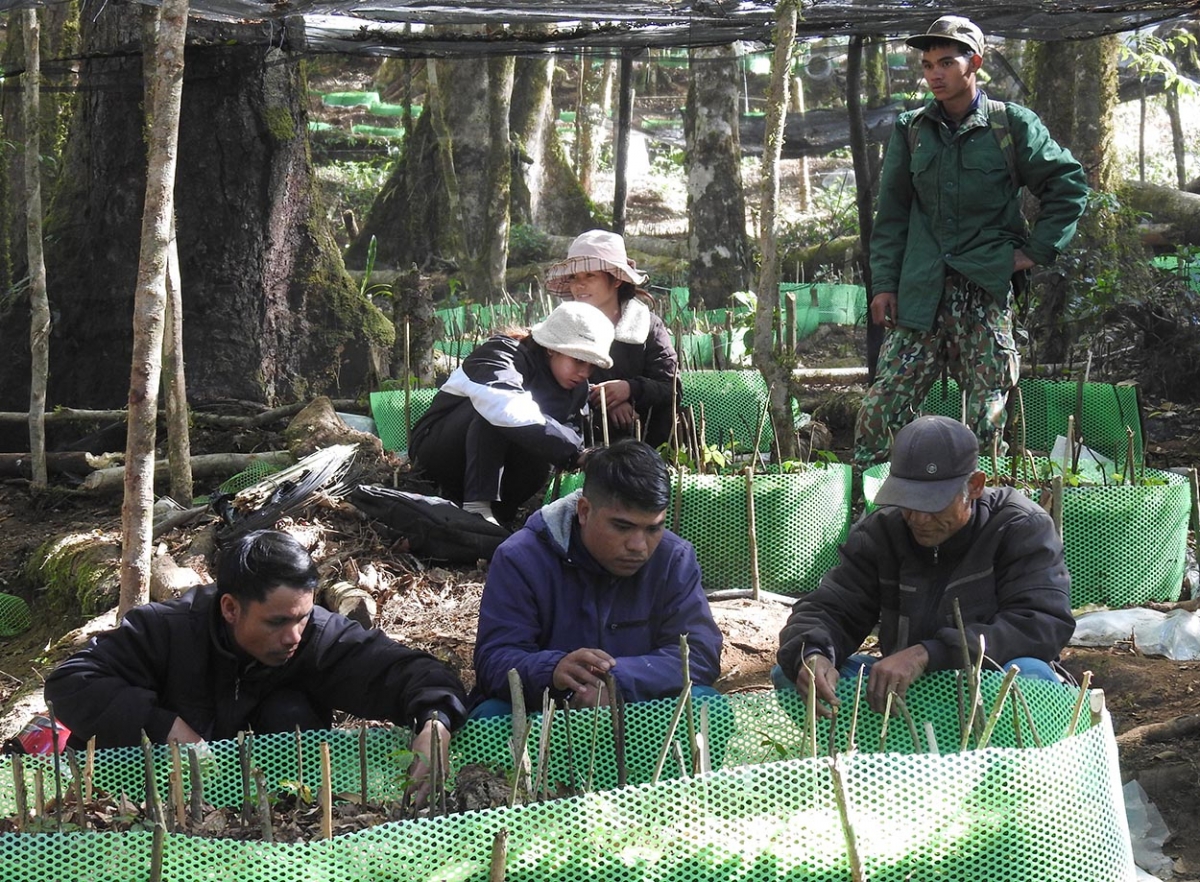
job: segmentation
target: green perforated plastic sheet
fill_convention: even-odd
[[[1184,572],[1191,499],[1187,478],[1181,475],[1149,469],[1144,471],[1147,481],[1162,482],[1140,486],[1066,486],[1063,492],[1063,531],[1064,559],[1071,578],[1071,602],[1075,609],[1092,603],[1115,607],[1179,599]],[[863,480],[864,495],[869,505],[890,469],[886,463],[865,470]],[[981,468],[992,473],[990,458],[981,459]],[[1046,470],[1047,460],[1034,459],[1039,471]],[[1004,459],[1000,469],[1007,475],[1010,470],[1010,460]]]
[[[682,408],[692,407],[699,422],[702,412],[705,426],[705,443],[729,450],[731,434],[739,451],[748,451],[754,447],[756,437],[760,438],[758,446],[759,451],[770,451],[775,436],[772,421],[768,416],[759,437],[758,428],[768,401],[768,389],[761,373],[755,370],[728,370],[724,371],[683,371],[680,376],[682,388],[681,404]]]
[[[264,882],[307,880],[488,880],[493,840],[502,829],[508,835],[503,878],[514,880],[673,880],[677,882],[850,879],[847,828],[853,836],[864,873],[872,882],[943,879],[964,882],[1120,882],[1135,879],[1111,725],[1103,712],[1094,726],[1085,706],[1077,735],[1067,735],[1079,692],[1049,683],[1020,680],[1028,717],[1011,694],[999,711],[990,747],[959,752],[958,686],[952,673],[926,675],[910,689],[908,706],[922,749],[914,752],[909,728],[893,719],[881,750],[880,717],[863,707],[857,726],[857,753],[844,752],[851,714],[841,714],[834,735],[840,792],[831,771],[829,723],[817,726],[818,757],[810,755],[795,694],[725,695],[719,714],[709,701],[710,740],[726,742],[717,772],[685,777],[668,761],[662,780],[610,791],[598,774],[583,795],[416,821],[392,823],[326,841],[287,845],[166,835],[162,878],[178,882],[209,880]],[[110,833],[0,834],[0,864],[12,879],[127,880],[149,876],[151,833]],[[555,787],[579,778],[593,752],[615,769],[607,709],[554,713],[546,778]],[[675,703],[664,700],[626,707],[626,756],[648,768],[660,751]],[[469,723],[452,741],[453,768],[490,761],[509,769],[507,717]],[[372,730],[367,738],[372,800],[390,800],[400,761],[391,753],[402,740],[398,731]],[[255,737],[254,756],[268,781],[295,780],[298,773],[293,735]],[[331,741],[335,788],[358,792],[358,733],[307,733]],[[136,794],[144,789],[141,751],[99,751],[96,768]],[[208,776],[226,775],[238,766],[232,742],[213,743]],[[11,761],[0,760],[0,806],[12,812]],[[985,674],[982,706],[994,706],[1000,676]],[[851,682],[839,686],[844,709],[854,705]],[[537,745],[543,721],[535,714],[529,743]],[[837,793],[845,795],[846,823],[840,821]],[[931,730],[941,754],[928,753]],[[165,769],[165,751],[159,747],[157,768]]]
[[[1136,386],[1095,383],[1084,383],[1082,393],[1082,418],[1075,431],[1075,437],[1087,446],[1122,465],[1126,462],[1128,441],[1127,428],[1133,432],[1134,462],[1141,463],[1144,451]],[[1079,383],[1025,378],[1019,381],[1020,399],[1014,394],[1010,399],[1014,416],[1005,431],[1011,450],[1020,442],[1018,401],[1023,402],[1026,426],[1024,437],[1024,449],[1047,453],[1051,451],[1058,436],[1066,436],[1068,417],[1077,413]],[[923,404],[923,412],[961,419],[962,409],[961,393],[955,380],[947,380],[944,394],[942,381],[937,381]]]
[[[672,479],[672,497],[666,523],[675,526],[676,498],[682,485],[682,502],[678,507],[678,534],[694,544],[706,590],[745,589],[752,587],[748,496],[753,497],[759,588],[792,596],[816,589],[823,574],[837,562],[837,548],[847,535],[850,515],[851,471],[848,465],[836,464],[785,474],[755,474],[749,488],[744,475],[726,476],[686,474]],[[581,475],[564,475],[559,487],[561,496],[583,485]]]
[[[410,389],[407,400],[403,390],[372,392],[369,397],[373,418],[384,449],[390,452],[406,451],[408,447],[408,430],[428,409],[437,393],[437,389],[425,388]]]
[[[31,613],[27,602],[22,598],[12,595],[0,593],[0,637],[11,637],[20,634],[29,629],[31,625]]]

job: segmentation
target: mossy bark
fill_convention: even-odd
[[[748,289],[752,282],[752,264],[746,228],[746,208],[740,168],[741,152],[738,130],[739,110],[739,79],[733,46],[692,49],[687,110],[684,117],[687,148],[687,176],[690,266],[688,278],[692,305],[710,310],[728,305],[731,293]]]
[[[184,343],[191,399],[240,398],[272,404],[323,393],[347,398],[369,384],[376,351],[385,351],[393,342],[391,323],[358,293],[348,276],[317,200],[306,135],[305,89],[299,61],[272,47],[226,46],[188,49],[180,133],[180,170],[176,186],[177,224],[183,288]],[[127,394],[132,347],[131,312],[136,275],[145,175],[140,28],[136,7],[113,4],[83,21],[80,103],[65,150],[63,175],[47,217],[49,288],[56,319],[51,344],[51,402],[104,408],[123,404]],[[28,383],[28,361],[14,358],[0,364],[0,387],[6,400]],[[0,325],[0,343],[17,352],[16,336],[28,334],[19,322]]]

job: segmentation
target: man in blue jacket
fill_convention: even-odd
[[[688,634],[689,668],[694,694],[715,694],[711,687],[719,674],[722,640],[701,586],[701,574],[692,545],[664,528],[670,490],[668,471],[658,454],[643,442],[630,440],[590,452],[584,466],[584,488],[544,507],[499,547],[490,565],[481,604],[474,657],[476,718],[511,713],[508,671],[515,668],[520,673],[527,707],[541,709],[543,690],[580,708],[611,702],[604,687],[605,674],[611,674],[625,701],[642,701],[679,694],[683,681],[679,635]]]

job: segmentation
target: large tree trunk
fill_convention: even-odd
[[[741,153],[738,133],[739,105],[737,58],[733,46],[692,49],[690,80],[686,117],[689,241],[689,283],[691,303],[710,310],[728,305],[731,293],[747,289],[751,283],[749,244],[746,233],[745,199],[740,171]]]
[[[188,79],[181,121],[179,160],[183,170],[176,184],[177,222],[183,277],[189,281],[184,300],[184,340],[192,399],[236,397],[269,404],[328,392],[343,397],[361,391],[370,376],[373,346],[391,346],[392,325],[359,294],[343,265],[318,203],[306,135],[305,89],[299,65],[277,49],[226,45],[187,50]],[[61,183],[47,216],[49,291],[57,319],[52,337],[51,400],[70,405],[114,406],[125,400],[132,347],[130,320],[135,284],[145,164],[138,7],[112,3],[82,21],[81,93],[66,149]],[[12,397],[28,383],[28,362],[13,358],[0,363],[0,396]],[[0,342],[13,352],[17,322],[0,325]]]
[[[1117,57],[1120,38],[1114,36],[1088,40],[1035,44],[1029,46],[1034,98],[1032,105],[1058,143],[1068,147],[1083,166],[1093,189],[1107,192],[1114,189],[1115,152],[1111,150],[1117,90]],[[1065,361],[1072,342],[1071,325],[1064,321],[1072,278],[1095,277],[1106,268],[1081,266],[1069,273],[1042,270],[1035,273],[1037,307],[1034,317],[1034,334],[1041,339],[1040,360],[1048,362]],[[1110,212],[1092,209],[1082,219],[1072,250],[1086,257],[1104,254],[1109,262],[1114,256],[1111,244],[1124,236],[1126,247],[1133,247],[1132,230],[1118,230],[1119,219]]]

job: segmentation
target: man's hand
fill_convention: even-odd
[[[569,653],[560,660],[553,671],[552,684],[556,689],[575,692],[572,705],[578,707],[595,706],[606,674],[616,665],[616,659],[600,649],[580,648]],[[604,696],[601,703],[607,704],[611,697]]]
[[[809,684],[811,676],[817,701],[815,709],[817,715],[823,717],[832,717],[833,713],[832,708],[836,708],[840,703],[834,690],[839,679],[838,670],[828,658],[821,654],[817,653],[808,656],[804,659],[797,676],[795,685],[803,700],[807,702],[809,694]]]
[[[436,719],[430,719],[422,727],[413,740],[412,751],[414,758],[407,771],[409,782],[405,792],[405,801],[411,801],[413,809],[420,809],[427,804],[434,783],[430,780],[433,733],[436,726],[440,736],[440,767],[443,777],[448,769],[449,757],[448,749],[451,735],[446,726]]]
[[[608,409],[608,424],[624,429],[631,429],[638,415],[634,407],[627,401],[615,406],[610,405]]]
[[[868,703],[872,710],[882,714],[886,707],[888,693],[892,692],[901,699],[905,697],[907,689],[924,671],[929,661],[928,653],[923,645],[916,644],[876,662],[871,668],[868,687]]]
[[[1021,249],[1015,249],[1013,256],[1013,273],[1022,272],[1031,268],[1036,265],[1034,261],[1027,256]]]
[[[175,721],[172,726],[167,735],[167,743],[178,742],[182,744],[194,744],[203,743],[204,739],[188,724],[180,717],[176,717]]]
[[[873,323],[889,329],[895,327],[897,312],[897,301],[895,292],[880,292],[873,297],[870,304],[870,312]]]

